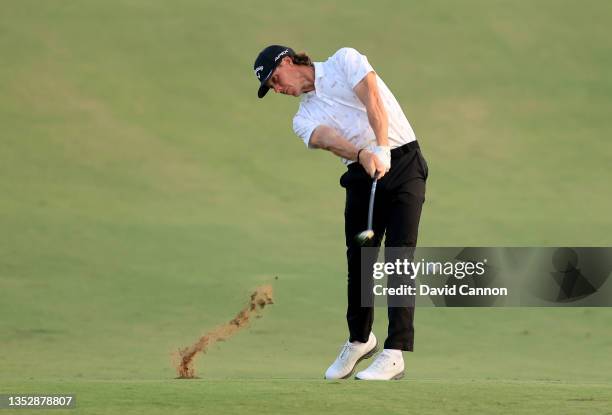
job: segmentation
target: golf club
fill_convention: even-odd
[[[368,228],[360,233],[356,236],[356,240],[359,244],[363,246],[367,242],[371,240],[374,236],[373,225],[372,223],[373,219],[373,213],[374,201],[377,184],[377,179],[375,178],[372,184],[369,203],[368,216]]]

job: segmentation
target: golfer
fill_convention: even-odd
[[[420,215],[425,196],[425,185],[428,169],[411,126],[394,96],[363,55],[353,48],[341,48],[324,62],[312,62],[310,57],[304,53],[297,54],[289,47],[274,45],[264,48],[255,60],[254,71],[259,83],[258,97],[262,99],[271,88],[274,92],[301,98],[299,108],[293,119],[293,130],[310,149],[324,149],[340,157],[347,169],[340,179],[340,185],[346,189],[345,224],[348,270],[348,303],[346,315],[350,335],[337,358],[324,374],[326,379],[343,379],[351,376],[359,362],[376,354],[380,347],[372,330],[374,310],[371,303],[364,305],[362,295],[373,295],[369,287],[364,288],[361,279],[361,265],[362,247],[355,240],[356,235],[366,230],[370,192],[373,180],[378,178],[373,221],[374,237],[370,246],[379,247],[385,234],[385,247],[411,248],[416,246]],[[388,311],[388,331],[383,350],[368,368],[357,373],[355,378],[365,380],[383,380],[400,379],[404,374],[404,363],[402,351],[412,351],[414,340],[414,303],[404,306],[389,306]]]

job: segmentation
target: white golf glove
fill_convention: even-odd
[[[391,159],[390,146],[371,146],[370,151],[377,156],[377,157],[382,163],[386,169],[385,173],[389,171],[391,166]]]

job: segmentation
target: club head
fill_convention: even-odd
[[[371,240],[374,236],[374,231],[372,230],[365,230],[358,234],[355,238],[359,245],[364,245]]]

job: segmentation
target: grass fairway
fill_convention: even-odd
[[[394,383],[325,382],[320,379],[345,338],[344,301],[343,193],[337,182],[344,166],[327,153],[306,150],[290,129],[298,101],[276,95],[257,101],[252,65],[256,53],[267,43],[285,43],[322,61],[340,47],[352,46],[364,53],[399,99],[420,140],[431,171],[418,242],[431,246],[610,246],[612,233],[610,184],[612,89],[611,3],[606,1],[416,1],[268,2],[263,12],[259,3],[182,0],[78,1],[5,0],[0,7],[0,332],[0,393],[76,393],[78,413],[318,413],[463,413],[612,414],[612,309],[417,309],[415,352],[406,356],[407,378]],[[171,354],[235,315],[256,285],[273,283],[276,302],[250,327],[197,359],[197,381],[176,381]],[[374,332],[384,338],[386,312],[378,310]]]
[[[231,414],[255,411],[259,413],[316,413],[353,414],[367,409],[371,414],[403,414],[417,411],[423,414],[451,413],[456,414],[490,413],[509,414],[574,414],[578,413],[609,414],[612,388],[609,384],[592,384],[545,382],[504,382],[467,379],[461,381],[421,380],[408,383],[404,381],[385,383],[342,382],[305,379],[252,379],[248,380],[195,380],[184,382],[131,380],[107,382],[95,381],[52,383],[18,384],[19,391],[76,391],[78,408],[87,408],[84,412],[97,413],[164,414],[172,412],[190,414],[212,413],[217,414]],[[56,410],[52,412],[71,414],[73,410]]]

